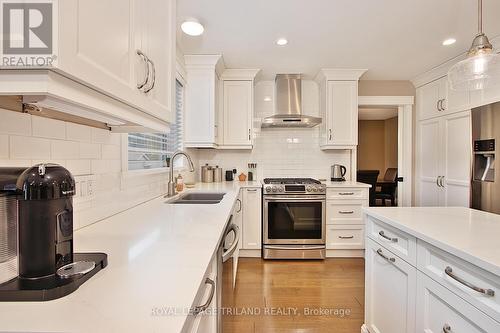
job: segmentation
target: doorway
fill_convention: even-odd
[[[384,205],[407,206],[412,206],[412,175],[413,155],[412,151],[413,141],[413,112],[414,96],[360,96],[358,100],[359,108],[359,144],[356,154],[357,171],[367,171],[357,173],[357,181],[364,181],[360,178],[365,178],[375,185],[370,191],[370,205]],[[378,137],[378,141],[374,142],[369,136]],[[373,149],[379,149],[377,155],[373,154]]]

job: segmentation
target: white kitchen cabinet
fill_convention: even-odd
[[[358,83],[359,77],[366,71],[362,70],[334,70],[322,69],[316,78],[319,86],[320,96],[320,115],[322,119],[320,126],[320,146],[322,150],[333,149],[353,149],[358,143]]]
[[[170,121],[172,116],[173,76],[175,53],[175,1],[149,0],[145,1],[131,0],[124,1],[118,0],[107,1],[89,0],[68,0],[59,2],[59,52],[55,69],[58,72],[114,98],[165,121]],[[152,61],[147,62],[144,57],[137,54],[138,49]],[[138,89],[138,84],[147,81],[143,88]],[[149,94],[144,92],[150,90]]]
[[[419,172],[418,197],[420,206],[469,206],[470,190],[471,140],[471,123],[470,110],[422,121],[418,125],[418,138],[417,163]]]
[[[187,75],[187,83],[185,87],[184,144],[185,148],[215,148],[218,144],[218,116],[219,100],[220,78],[223,64],[221,55],[185,55],[185,63]]]
[[[464,332],[471,333],[500,332],[500,324],[435,281],[423,273],[418,272],[417,283],[417,299],[416,326],[417,332],[436,333],[441,333]]]
[[[364,249],[364,225],[326,225],[326,250],[357,250]]]
[[[418,88],[416,93],[417,97],[418,119],[423,120],[455,112],[463,111],[470,108],[470,96],[469,92],[459,91],[455,91],[449,88],[447,76],[445,76],[424,85]]]
[[[384,333],[401,332],[410,333],[415,332],[415,309],[416,287],[416,268],[412,266],[379,244],[368,238],[366,239],[365,308],[365,323],[370,332],[379,333]]]
[[[253,81],[235,81],[223,80],[223,87],[222,120],[222,129],[223,134],[221,140],[221,148],[236,149],[252,149],[253,113]]]
[[[261,188],[243,188],[243,221],[242,219],[243,226],[243,234],[242,232],[243,240],[242,249],[253,250],[261,250],[262,244],[262,205]]]

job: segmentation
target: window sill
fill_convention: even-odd
[[[153,175],[164,174],[169,175],[167,174],[171,171],[169,167],[164,167],[162,168],[146,169],[126,171],[122,172],[122,177],[123,179],[140,177],[143,176]],[[174,168],[174,175],[181,173],[185,171],[188,171],[188,169],[184,167],[179,167],[181,168]]]

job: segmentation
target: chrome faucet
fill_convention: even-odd
[[[171,197],[175,195],[176,186],[175,186],[173,174],[174,172],[174,162],[175,158],[179,155],[184,155],[188,161],[189,163],[190,168],[190,172],[194,172],[194,166],[190,156],[185,152],[183,151],[176,151],[172,156],[170,160],[170,170],[168,186],[168,192],[166,197]]]

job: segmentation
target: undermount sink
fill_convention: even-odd
[[[214,193],[211,192],[207,193],[189,193],[182,195],[178,198],[170,203],[175,204],[217,204],[222,200],[225,193]]]

